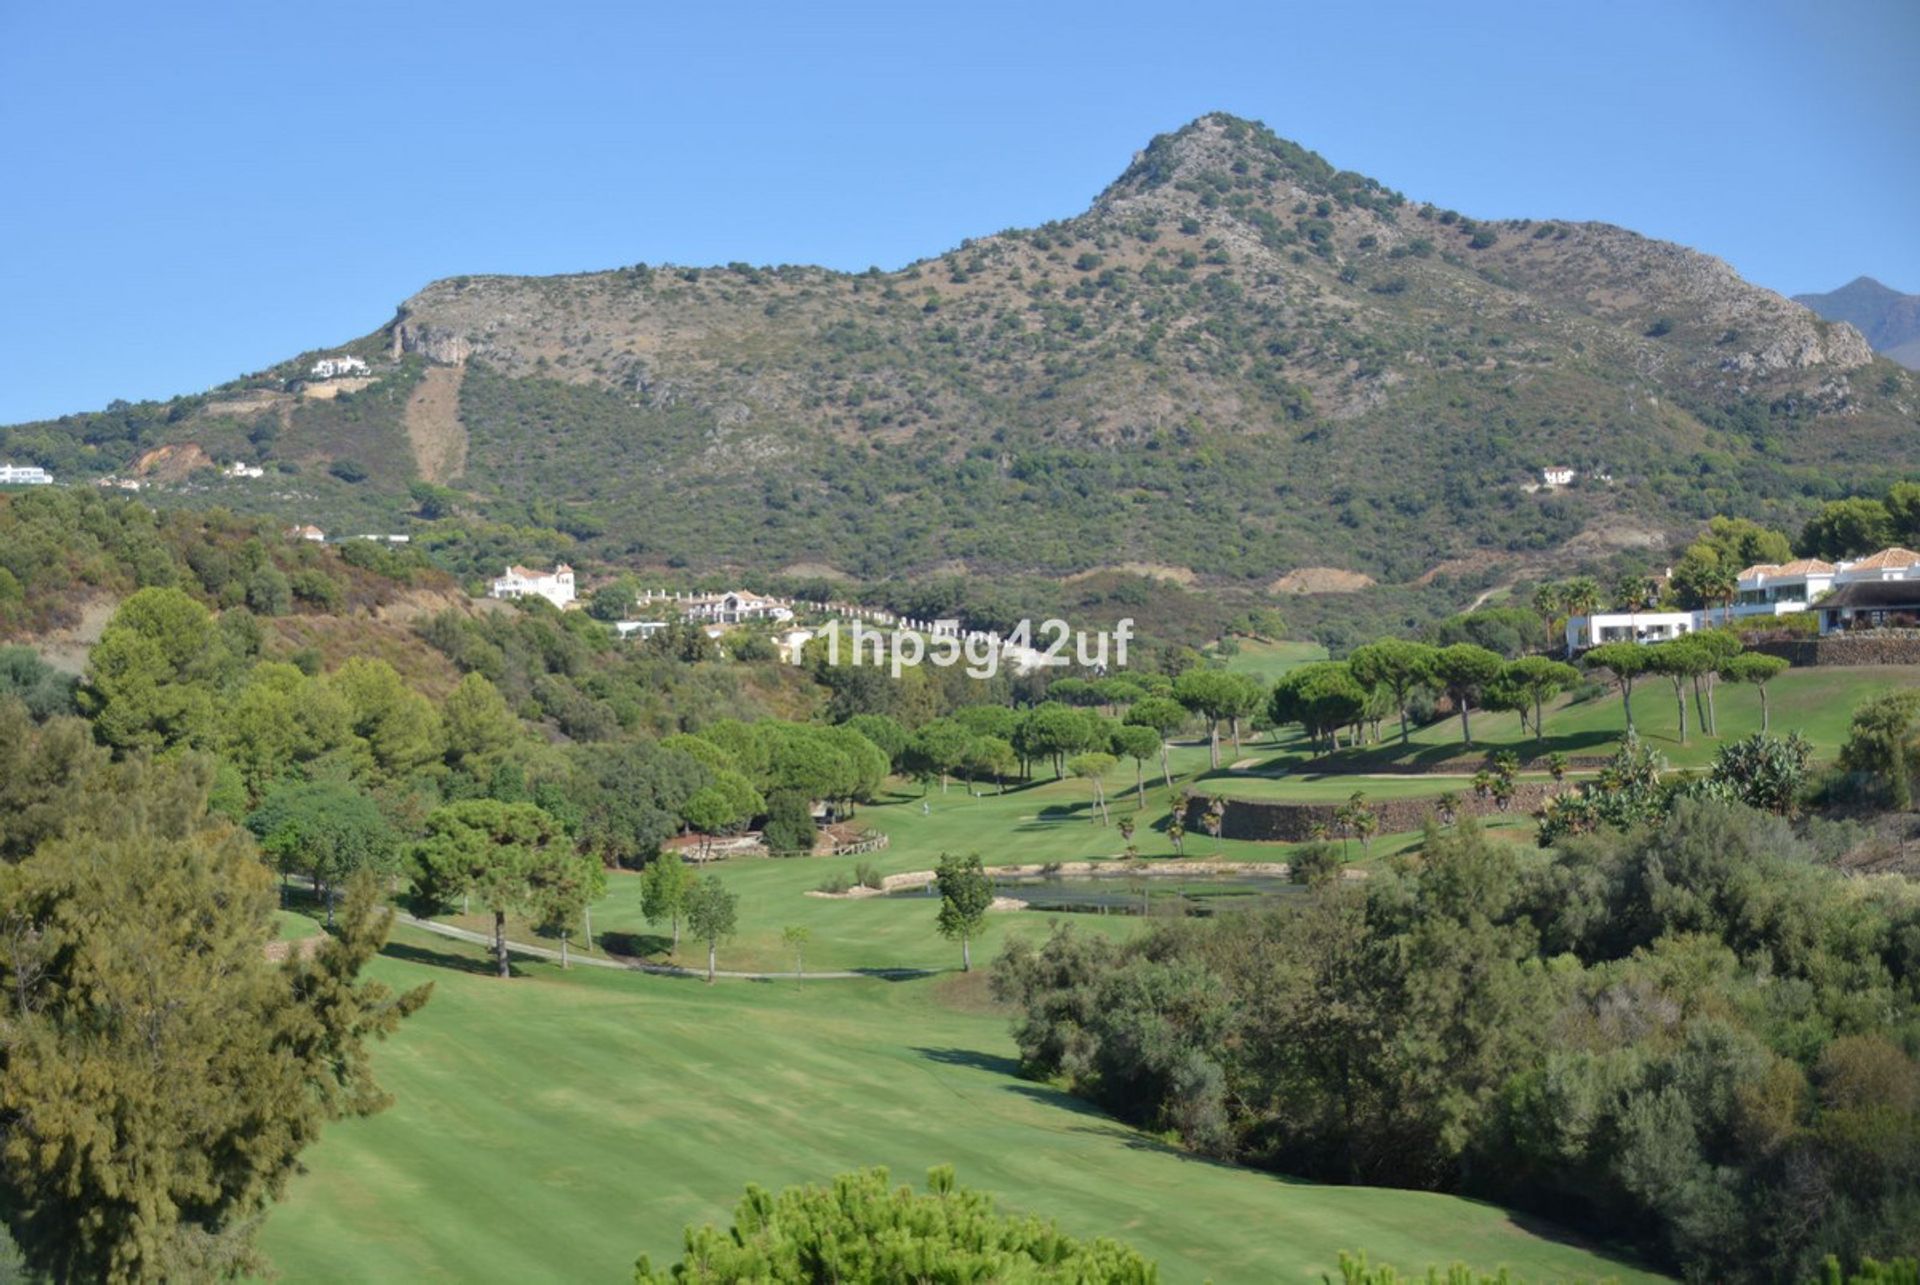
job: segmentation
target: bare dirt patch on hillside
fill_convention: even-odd
[[[1185,586],[1195,584],[1199,577],[1192,569],[1181,566],[1143,562],[1125,562],[1096,567],[1065,577],[1063,583],[1077,583],[1105,574],[1123,574],[1163,581]]]
[[[143,454],[134,464],[132,470],[134,475],[156,482],[172,484],[180,483],[197,470],[215,468],[214,460],[196,443],[161,445]]]
[[[306,384],[300,390],[301,396],[313,400],[332,400],[343,393],[360,392],[374,383],[373,376],[328,379]]]
[[[22,640],[35,649],[46,663],[59,670],[76,675],[84,674],[89,653],[118,607],[121,599],[110,595],[97,595],[78,603],[75,623],[48,632],[37,639]]]
[[[1366,574],[1330,567],[1303,567],[1289,571],[1266,586],[1269,593],[1290,594],[1333,593],[1350,593],[1373,587],[1377,582]]]
[[[244,417],[282,409],[292,400],[284,394],[268,390],[249,390],[221,399],[208,401],[201,411],[202,416],[212,417],[217,416]]]
[[[1566,543],[1562,550],[1562,556],[1605,556],[1624,549],[1652,550],[1666,547],[1669,535],[1661,530],[1620,521],[1589,526]]]
[[[818,562],[799,561],[780,568],[779,575],[798,579],[819,579],[840,582],[853,580],[854,577],[829,564]]]
[[[418,474],[429,483],[444,484],[463,474],[470,438],[459,416],[459,393],[465,366],[429,365],[405,407],[404,423]]]

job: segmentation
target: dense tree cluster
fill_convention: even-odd
[[[156,511],[130,498],[105,496],[91,488],[41,487],[19,494],[0,494],[0,636],[76,623],[75,608],[88,592],[124,594],[143,587],[173,587],[214,609],[245,608],[262,617],[341,611],[376,604],[415,584],[446,585],[446,579],[416,551],[395,551],[360,541],[337,549],[284,538],[276,524],[215,509],[203,512]]]
[[[1832,873],[1781,820],[1734,805],[1683,799],[1659,823],[1585,834],[1536,864],[1471,828],[1428,836],[1417,861],[1400,863],[1358,886],[1334,880],[1308,892],[1297,908],[1167,924],[1124,946],[1062,928],[1043,946],[1013,943],[994,968],[996,993],[1021,1007],[1014,1034],[1033,1073],[1061,1077],[1128,1120],[1177,1132],[1194,1148],[1320,1179],[1463,1190],[1634,1238],[1667,1265],[1720,1279],[1805,1279],[1829,1252],[1844,1260],[1909,1251],[1920,1228],[1920,1067],[1907,1051],[1920,1036],[1920,897],[1900,879],[1860,885]]]
[[[207,806],[217,773],[210,758],[192,751],[157,760],[142,751],[115,763],[78,720],[59,717],[35,727],[20,703],[0,703],[0,927],[0,1015],[7,1034],[0,1055],[0,1213],[29,1266],[52,1279],[126,1281],[225,1277],[266,1267],[253,1243],[261,1215],[295,1171],[299,1156],[328,1119],[377,1111],[386,1101],[368,1071],[367,1046],[425,1000],[425,989],[400,996],[357,977],[385,939],[387,916],[371,879],[356,880],[319,950],[272,964],[264,950],[275,934],[273,877],[250,836]]]

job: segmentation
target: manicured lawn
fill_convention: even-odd
[[[1226,668],[1232,671],[1253,674],[1269,684],[1286,672],[1303,664],[1328,658],[1327,648],[1317,643],[1292,641],[1267,642],[1239,639],[1237,653],[1226,658]]]
[[[1396,766],[1432,764],[1509,748],[1527,758],[1555,750],[1571,755],[1604,755],[1616,748],[1625,731],[1625,718],[1618,692],[1575,704],[1559,702],[1547,710],[1545,742],[1521,733],[1517,714],[1474,711],[1471,716],[1475,745],[1471,752],[1463,746],[1457,717],[1414,730],[1409,748],[1402,747],[1390,719],[1382,744],[1339,754],[1339,763],[1375,770],[1391,770]],[[1920,666],[1824,667],[1789,670],[1767,686],[1773,732],[1799,731],[1814,743],[1816,758],[1830,761],[1845,740],[1853,709],[1867,698],[1898,686],[1920,684]],[[1722,683],[1715,690],[1720,736],[1716,741],[1699,733],[1689,687],[1689,744],[1679,744],[1677,707],[1671,681],[1655,676],[1638,679],[1632,703],[1639,735],[1679,768],[1709,765],[1719,744],[1760,730],[1760,701],[1755,688]],[[1294,751],[1269,752],[1264,758],[1296,759]]]
[[[781,935],[788,926],[804,927],[811,935],[803,956],[808,970],[903,968],[950,969],[959,963],[959,947],[937,936],[934,905],[904,898],[830,898],[807,895],[836,875],[853,882],[856,867],[865,862],[882,874],[934,869],[943,853],[978,853],[987,866],[1124,859],[1127,845],[1116,824],[1125,816],[1136,819],[1133,845],[1141,859],[1170,860],[1178,856],[1166,834],[1167,790],[1150,775],[1145,809],[1137,808],[1131,763],[1117,767],[1105,782],[1114,826],[1092,821],[1090,785],[1080,780],[1053,781],[1042,768],[1033,784],[972,797],[962,782],[922,795],[909,786],[860,811],[857,821],[887,832],[891,846],[863,857],[740,858],[704,864],[698,872],[716,874],[739,896],[739,929],[717,952],[720,968],[747,971],[788,971],[795,962]],[[1335,775],[1268,778],[1232,773],[1208,774],[1205,745],[1183,744],[1173,751],[1176,789],[1193,783],[1204,791],[1249,798],[1342,803],[1357,789],[1375,799],[1423,797],[1468,789],[1465,780],[1444,777],[1387,780]],[[705,946],[684,936],[678,952],[671,950],[670,929],[645,920],[639,875],[614,871],[607,895],[592,908],[596,951],[704,967]],[[1212,838],[1194,826],[1184,839],[1185,860],[1286,861],[1294,845]],[[1010,935],[1044,936],[1057,916],[1036,910],[994,913],[973,948],[975,960],[990,960]],[[1365,865],[1414,846],[1418,833],[1376,836],[1367,849],[1351,847],[1351,864]],[[1139,931],[1140,921],[1132,917],[1075,915],[1072,921],[1108,935]],[[509,920],[509,938],[558,946],[522,921]],[[491,931],[490,918],[476,914],[444,916],[447,921],[482,932]],[[1509,824],[1531,826],[1529,818],[1517,815]],[[569,946],[582,950],[578,934]]]
[[[322,920],[324,916],[324,910],[316,911],[305,907],[276,910],[277,935],[280,939],[292,941],[299,940],[318,934],[323,930]]]
[[[687,1221],[725,1220],[747,1181],[775,1187],[878,1163],[917,1186],[931,1165],[954,1163],[963,1183],[995,1192],[1006,1207],[1053,1216],[1071,1234],[1122,1236],[1159,1261],[1166,1282],[1310,1281],[1331,1270],[1340,1248],[1361,1248],[1406,1270],[1461,1260],[1486,1270],[1506,1265],[1529,1279],[1654,1279],[1517,1221],[1498,1208],[1440,1195],[1306,1184],[1191,1158],[1015,1073],[1005,1017],[989,1010],[975,979],[718,985],[534,964],[509,983],[484,976],[480,950],[403,930],[373,972],[395,986],[435,981],[434,999],[376,1054],[375,1068],[396,1104],[381,1116],[331,1125],[264,1229],[264,1246],[288,1280],[622,1280],[640,1253],[671,1261]]]
[[[808,969],[951,968],[959,962],[959,949],[934,931],[935,908],[923,900],[825,898],[806,895],[836,874],[851,880],[857,866],[866,862],[883,874],[935,868],[943,852],[978,853],[987,866],[1124,858],[1127,843],[1116,825],[1123,816],[1137,819],[1133,844],[1143,859],[1172,859],[1177,855],[1166,835],[1167,789],[1150,776],[1146,809],[1137,809],[1132,764],[1117,767],[1106,781],[1113,826],[1092,821],[1090,785],[1072,778],[1053,782],[1044,767],[1033,784],[973,797],[956,781],[943,796],[936,786],[923,797],[909,787],[859,811],[857,821],[887,832],[891,846],[863,857],[741,858],[704,864],[698,871],[716,874],[739,896],[739,931],[718,953],[722,968],[780,972],[794,967],[791,953],[780,941],[788,925],[806,927],[812,935],[805,956]],[[684,938],[678,954],[670,954],[667,926],[647,924],[641,909],[641,880],[636,874],[616,873],[592,913],[599,946],[620,953],[704,967],[704,946]],[[1288,845],[1215,840],[1195,829],[1184,840],[1187,859],[1213,857],[1241,861],[1286,861]],[[991,915],[986,932],[974,945],[975,959],[990,959],[1010,933],[1044,935],[1052,917],[1035,912],[1002,912]],[[1205,746],[1179,746],[1173,751],[1177,786],[1207,765]],[[1137,931],[1138,921],[1124,917],[1077,916],[1093,930],[1114,933]],[[452,916],[451,921],[483,932],[491,927],[481,916]],[[534,940],[530,927],[510,924],[515,940]]]

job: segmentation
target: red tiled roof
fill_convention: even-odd
[[[1865,570],[1898,569],[1920,564],[1920,554],[1902,547],[1891,547],[1854,562],[1848,570]]]
[[[1774,574],[1790,574],[1794,575],[1811,574],[1832,574],[1836,569],[1835,565],[1818,559],[1807,558],[1793,561],[1775,568]]]

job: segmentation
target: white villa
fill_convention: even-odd
[[[286,533],[288,538],[304,540],[324,544],[326,537],[324,530],[311,524],[304,524],[289,528]]]
[[[1832,563],[1806,558],[1779,565],[1759,563],[1740,572],[1731,606],[1690,611],[1603,612],[1568,619],[1565,640],[1570,653],[1617,641],[1660,642],[1733,620],[1819,611],[1822,634],[1848,629],[1862,618],[1878,625],[1895,616],[1920,615],[1920,553],[1895,547],[1855,560]]]
[[[356,357],[343,355],[319,359],[311,369],[311,377],[318,379],[326,379],[368,373],[369,367],[365,361]]]
[[[617,637],[621,639],[636,638],[643,641],[664,630],[667,626],[667,622],[659,620],[621,620],[614,623]]]
[[[243,461],[235,460],[223,471],[224,475],[231,478],[259,478],[264,476],[264,467],[248,464]]]
[[[794,618],[793,610],[778,600],[741,590],[721,594],[703,595],[681,600],[684,618],[690,622],[732,625],[752,620],[765,620],[781,624]]]
[[[542,572],[519,566],[508,566],[505,574],[492,582],[488,596],[497,599],[516,599],[532,595],[545,598],[558,608],[564,608],[575,600],[575,584],[573,568],[564,563],[556,566],[552,572]]]
[[[1547,487],[1562,487],[1570,485],[1576,477],[1576,470],[1570,467],[1558,466],[1550,466],[1542,469],[1542,482]]]
[[[9,464],[0,464],[0,485],[49,485],[54,480],[48,470],[37,466],[17,466]]]

